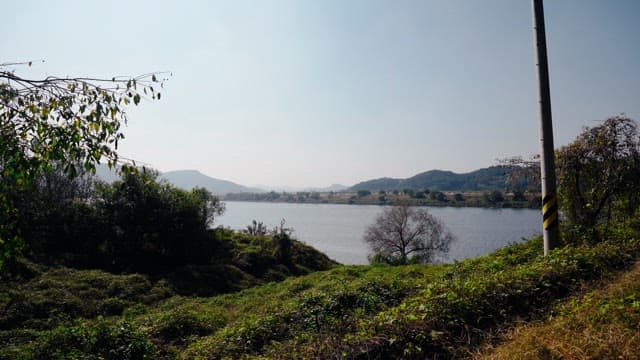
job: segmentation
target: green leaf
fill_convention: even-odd
[[[133,98],[134,104],[137,105],[139,104],[140,100],[140,96],[139,94],[135,94]]]

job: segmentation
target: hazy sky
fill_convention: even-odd
[[[0,25],[1,62],[43,59],[47,62],[19,72],[24,76],[58,75],[111,77],[167,70],[173,72],[160,102],[149,102],[131,111],[120,153],[162,170],[197,169],[206,174],[248,185],[324,186],[333,183],[351,184],[378,176],[406,177],[434,168],[463,172],[494,164],[496,158],[537,153],[539,147],[538,120],[530,0],[470,0],[374,1],[370,0],[256,1],[14,1],[3,1]],[[545,2],[556,147],[569,142],[587,125],[622,112],[640,121],[640,0],[557,0]]]

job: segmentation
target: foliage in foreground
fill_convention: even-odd
[[[494,254],[450,265],[364,266],[346,266],[248,289],[240,292],[206,298],[191,298],[176,296],[126,304],[118,315],[88,316],[78,322],[78,315],[59,316],[47,326],[26,323],[6,322],[0,334],[2,345],[0,358],[34,357],[39,350],[58,346],[54,335],[70,327],[79,333],[90,332],[97,326],[116,326],[128,323],[135,333],[131,335],[137,345],[151,344],[150,354],[157,358],[364,358],[447,358],[468,356],[502,329],[519,321],[543,318],[557,301],[632,264],[640,253],[640,243],[636,241],[604,242],[591,247],[572,247],[555,250],[547,259],[539,255],[540,239],[500,250]],[[67,344],[60,354],[91,353],[94,348]],[[30,297],[32,289],[20,288],[23,297]],[[164,286],[156,283],[157,291]],[[39,283],[36,276],[31,283]]]
[[[607,119],[597,126],[584,129],[573,142],[556,151],[560,207],[564,216],[567,240],[571,242],[593,242],[601,240],[608,232],[612,224],[638,218],[636,213],[640,208],[640,135],[636,122],[624,116],[616,116]]]
[[[88,78],[62,78],[51,76],[44,79],[32,79],[16,74],[15,66],[33,65],[29,63],[0,63],[0,271],[5,261],[22,249],[21,237],[15,223],[20,220],[15,209],[21,204],[13,195],[17,192],[29,189],[41,171],[60,165],[63,171],[73,177],[79,169],[95,170],[95,164],[102,160],[113,166],[118,162],[117,143],[124,138],[121,128],[127,121],[126,110],[130,103],[138,105],[143,98],[160,100],[159,88],[163,86],[163,80],[159,81],[154,73],[133,78],[94,79]]]

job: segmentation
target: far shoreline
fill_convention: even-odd
[[[239,193],[227,194],[219,198],[223,201],[271,203],[306,204],[362,205],[388,206],[402,203],[411,206],[448,207],[488,208],[501,209],[540,209],[540,194],[532,193],[521,194],[519,199],[513,199],[517,197],[512,192],[493,191],[463,191],[459,192],[449,191],[432,191],[422,192],[424,197],[416,198],[400,192],[388,192],[384,191],[374,192],[299,192],[291,193],[287,192]]]

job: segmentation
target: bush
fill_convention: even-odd
[[[96,270],[88,271],[81,271],[61,268],[48,270],[27,282],[4,284],[0,289],[0,305],[4,310],[0,315],[0,329],[13,329],[24,326],[39,329],[50,329],[74,318],[94,318],[100,315],[119,315],[129,306],[136,303],[153,303],[173,295],[166,282],[159,282],[154,285],[145,277],[140,275],[115,275]]]
[[[111,325],[102,319],[93,324],[78,323],[68,326],[61,326],[46,332],[42,334],[40,340],[34,348],[32,355],[34,359],[67,359],[71,358],[78,359],[108,359],[119,360],[128,359],[132,360],[153,359],[155,351],[153,344],[147,339],[147,335],[124,320]]]
[[[200,313],[179,307],[178,308],[164,312],[155,320],[151,330],[152,335],[160,338],[166,341],[180,344],[185,342],[187,337],[209,334],[226,324],[226,319],[218,314],[213,315],[205,313]]]

